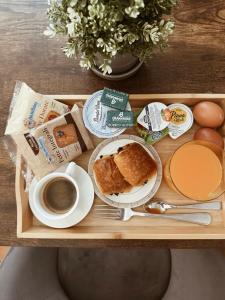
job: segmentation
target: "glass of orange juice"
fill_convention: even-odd
[[[220,196],[225,191],[224,176],[224,150],[216,145],[211,143],[199,140],[195,140],[184,144],[178,148],[167,162],[164,171],[164,176],[167,183],[173,190],[191,199],[202,201],[214,199]]]

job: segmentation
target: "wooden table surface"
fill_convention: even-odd
[[[92,72],[82,71],[76,61],[67,59],[62,53],[60,48],[63,44],[63,40],[48,40],[42,33],[48,23],[45,12],[47,7],[47,0],[32,0],[14,1],[0,0],[0,127],[0,135],[2,136],[4,132],[10,101],[16,79],[24,81],[37,91],[47,94],[89,94],[106,86],[131,93],[225,93],[225,4],[223,0],[182,0],[174,11],[173,16],[176,22],[176,29],[174,34],[170,39],[170,46],[165,54],[157,53],[153,59],[146,63],[134,77],[120,82],[108,82],[96,77]],[[108,245],[113,246],[190,247],[225,247],[225,240],[210,240],[198,241],[194,240],[176,241],[138,241],[84,240],[24,240],[16,238],[16,207],[14,189],[14,183],[15,169],[1,141],[0,150],[0,245],[65,246],[79,246],[96,247]]]

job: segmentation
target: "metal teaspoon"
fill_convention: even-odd
[[[155,200],[157,201],[153,201],[144,205],[145,210],[150,213],[154,213],[159,214],[163,213],[169,209],[175,208],[188,209],[195,209],[214,210],[220,210],[221,208],[221,202],[217,201],[218,202],[212,202],[202,203],[183,205],[176,205],[167,203],[161,200]]]

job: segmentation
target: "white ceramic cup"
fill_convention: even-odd
[[[76,174],[76,165],[74,162],[70,162],[65,172],[53,172],[43,177],[36,185],[34,191],[34,205],[38,214],[40,214],[48,218],[55,219],[61,219],[72,214],[76,208],[80,200],[80,195],[79,188],[74,178]],[[73,185],[76,191],[76,195],[75,197],[73,206],[66,212],[64,213],[58,213],[51,211],[44,205],[43,196],[43,192],[47,184],[53,180],[54,180],[58,178],[64,178],[70,181]]]

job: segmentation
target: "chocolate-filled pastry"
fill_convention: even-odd
[[[124,179],[114,161],[114,157],[112,156],[107,156],[95,161],[93,168],[97,184],[100,190],[103,194],[109,194],[120,193],[128,191],[131,189],[131,185]]]
[[[141,185],[145,183],[152,175],[154,175],[157,169],[155,161],[152,158],[148,153],[140,144],[136,143],[132,143],[123,147],[123,150],[118,153],[114,156],[114,160],[120,172],[128,183],[129,183],[133,186]]]

